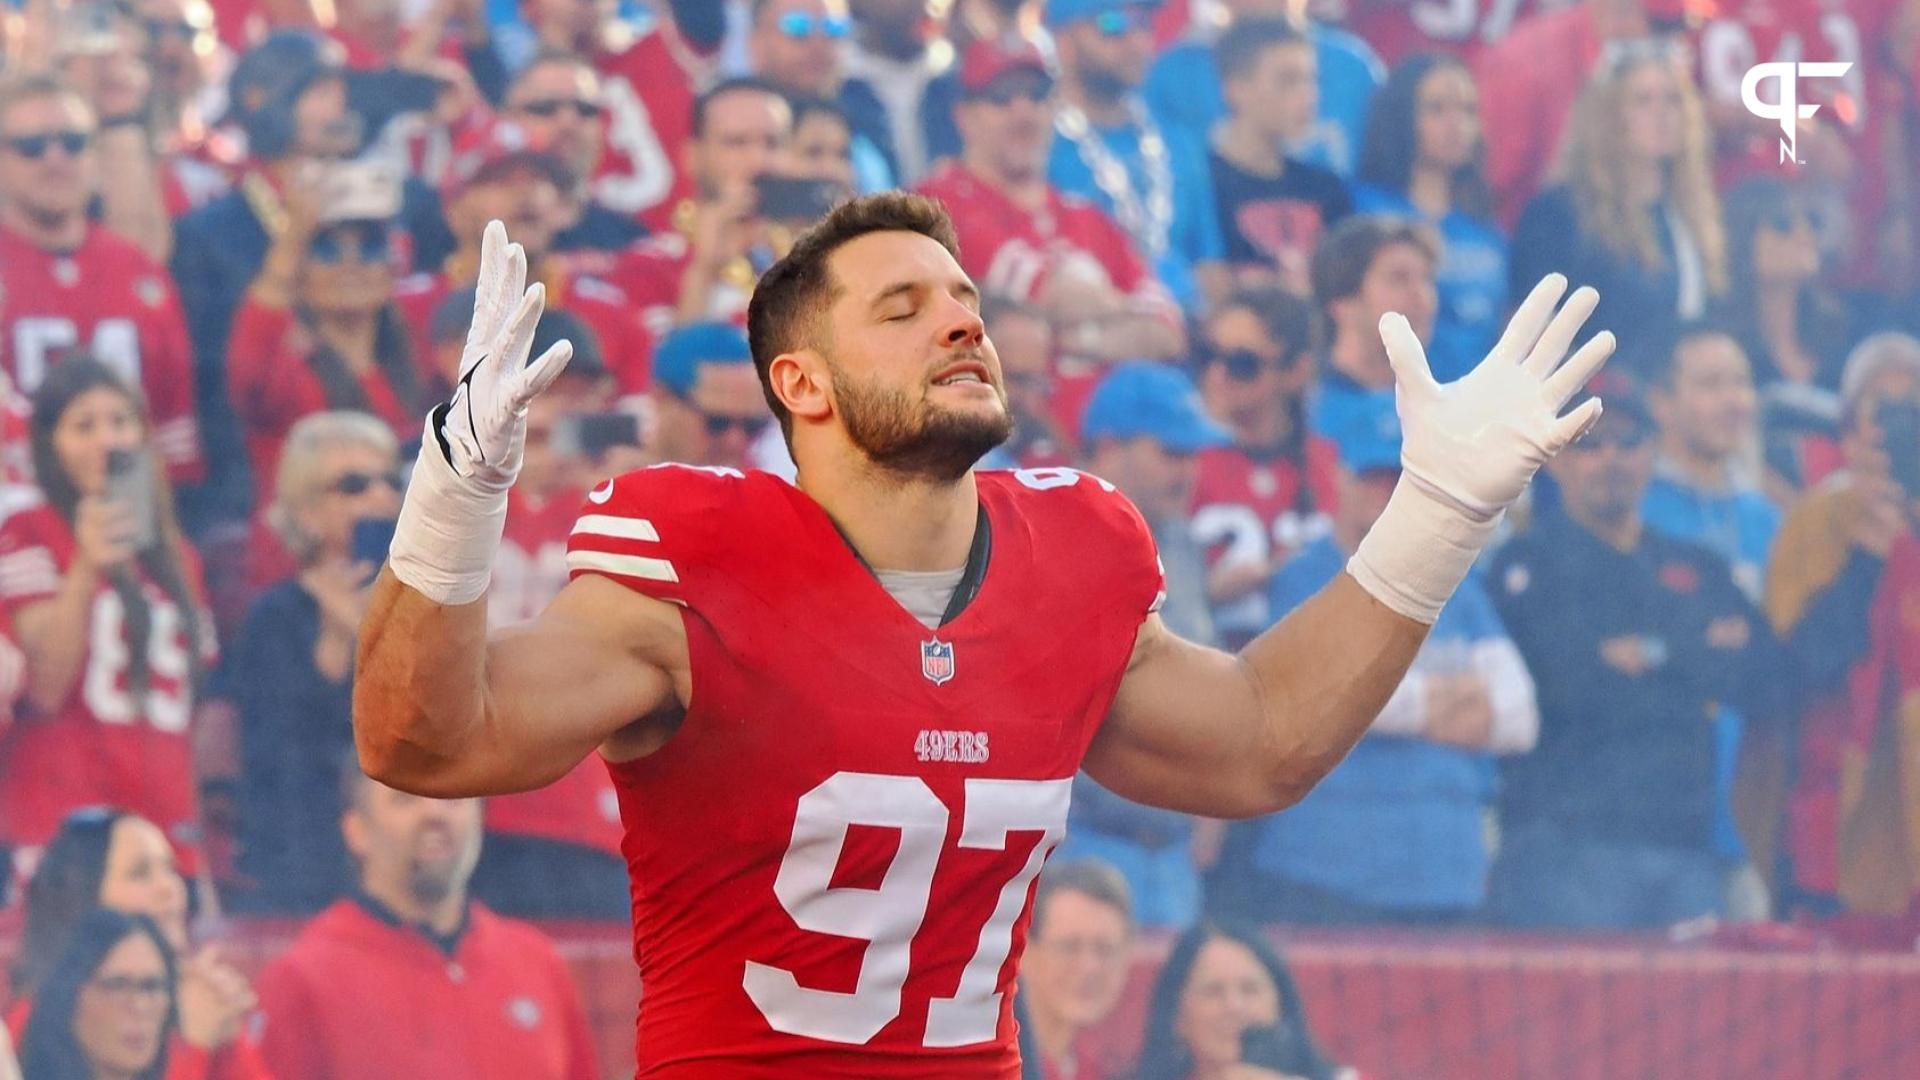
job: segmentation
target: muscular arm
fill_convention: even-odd
[[[600,577],[586,576],[571,582],[535,621],[487,633],[486,600],[451,606],[437,605],[384,570],[376,582],[361,631],[353,703],[355,741],[364,768],[380,782],[423,796],[466,797],[531,789],[552,782],[624,729],[643,741],[686,698],[686,645],[679,612],[670,604],[641,596]]]
[[[1136,801],[1214,817],[1246,817],[1278,810],[1295,802],[1340,761],[1366,731],[1412,663],[1429,627],[1386,608],[1345,573],[1235,655],[1182,640],[1167,629],[1156,614],[1143,625],[1116,701],[1084,764],[1101,784]]]

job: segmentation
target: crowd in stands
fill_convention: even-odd
[[[1335,578],[1401,478],[1394,382],[1378,323],[1404,313],[1444,382],[1488,360],[1512,307],[1549,272],[1600,290],[1591,327],[1618,335],[1598,426],[1551,464],[1453,602],[1365,740],[1302,804],[1280,816],[1231,824],[1142,807],[1077,777],[1069,834],[1040,884],[1020,998],[1031,1068],[1075,1077],[1076,1036],[1110,1010],[1137,932],[1180,933],[1154,991],[1140,1077],[1335,1077],[1263,924],[1650,930],[1703,920],[1919,919],[1920,589],[1920,0],[331,0],[26,0],[0,10],[0,888],[19,938],[0,1050],[33,1077],[596,1076],[577,995],[532,920],[626,918],[620,807],[594,759],[545,790],[475,802],[418,800],[365,779],[353,764],[350,701],[356,634],[430,406],[451,392],[473,306],[482,225],[502,219],[549,298],[534,350],[570,338],[573,363],[535,406],[488,604],[496,626],[533,617],[567,580],[566,543],[586,491],[607,475],[662,463],[794,473],[747,348],[746,305],[755,281],[812,221],[849,195],[906,187],[945,203],[998,353],[1016,434],[982,468],[1085,469],[1118,485],[1147,517],[1167,574],[1166,622],[1186,638],[1237,649]],[[309,919],[295,946],[252,983],[192,937],[214,912]],[[1846,74],[1759,87],[1762,99],[1819,106],[1786,129],[1745,107],[1748,69],[1771,60],[1846,62]],[[334,972],[379,967],[384,997],[353,994]],[[465,1047],[469,1062],[408,1058],[425,1047]]]

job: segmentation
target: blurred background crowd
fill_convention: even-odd
[[[1079,778],[1069,836],[1044,879],[1022,994],[1033,1068],[1086,1079],[1075,1038],[1109,1010],[1136,931],[1181,936],[1157,969],[1138,1076],[1336,1075],[1305,1026],[1300,990],[1256,926],[1343,926],[1766,934],[1866,920],[1911,943],[1920,923],[1920,570],[1920,234],[1920,1],[1872,0],[625,0],[12,0],[0,10],[0,898],[10,895],[12,1036],[39,1069],[194,1063],[212,1077],[599,1075],[585,1021],[558,954],[523,920],[624,920],[619,808],[596,761],[547,789],[478,803],[430,803],[370,783],[350,765],[353,640],[429,406],[449,392],[472,307],[481,225],[501,218],[548,290],[541,340],[572,339],[574,363],[537,403],[488,605],[498,623],[530,618],[566,581],[565,546],[585,490],[605,475],[660,462],[792,472],[748,355],[744,310],[755,280],[812,221],[849,194],[910,187],[946,203],[1001,360],[1017,434],[984,467],[1089,470],[1119,485],[1152,523],[1169,582],[1165,619],[1184,636],[1235,649],[1335,577],[1399,479],[1399,433],[1379,316],[1406,313],[1444,381],[1482,361],[1515,302],[1550,271],[1601,291],[1591,327],[1618,335],[1601,424],[1550,466],[1441,619],[1408,679],[1351,757],[1293,811],[1231,824],[1138,807]],[[304,926],[257,980],[190,939],[224,911]],[[1770,61],[1848,63],[1844,75],[1759,81],[1759,100],[1819,107],[1787,131],[1742,105],[1749,68]],[[423,1029],[502,1032],[418,1060]],[[139,1009],[166,1022],[145,1044],[111,1026]],[[378,996],[334,975],[391,967]],[[504,1023],[472,1002],[503,994]]]

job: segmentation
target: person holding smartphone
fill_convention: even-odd
[[[189,877],[203,868],[190,736],[201,679],[214,658],[215,645],[196,554],[181,534],[143,400],[106,365],[79,355],[53,369],[35,393],[31,441],[39,491],[0,520],[0,599],[13,619],[26,660],[26,693],[0,763],[0,844],[14,847],[16,867],[26,869],[69,811],[79,806],[113,803],[151,820],[165,832]]]
[[[1764,871],[1785,865],[1783,879],[1773,883],[1779,916],[1839,910],[1886,914],[1904,912],[1920,891],[1920,876],[1903,853],[1915,839],[1909,824],[1913,798],[1904,792],[1897,763],[1916,751],[1913,723],[1920,717],[1920,677],[1902,659],[1920,645],[1920,627],[1903,615],[1920,604],[1920,548],[1912,526],[1920,506],[1920,339],[1887,332],[1869,337],[1852,351],[1841,374],[1843,470],[1813,489],[1789,509],[1775,541],[1767,573],[1766,611],[1794,658],[1803,696],[1795,743],[1782,731],[1748,731],[1735,805],[1750,808],[1743,824],[1753,864]],[[1882,687],[1883,694],[1859,695],[1853,686]]]

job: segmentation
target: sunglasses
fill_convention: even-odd
[[[1137,32],[1149,30],[1149,21],[1144,13],[1135,8],[1124,8],[1100,12],[1092,21],[1097,31],[1103,36],[1111,38],[1121,37]]]
[[[331,226],[316,233],[310,245],[309,254],[314,262],[332,265],[346,261],[348,252],[352,251],[357,261],[363,264],[385,263],[391,258],[393,247],[391,231],[386,225],[372,224]]]
[[[1050,83],[1039,80],[1019,80],[999,79],[975,95],[975,99],[1003,107],[1018,101],[1033,103],[1043,103],[1048,99],[1051,89]]]
[[[544,119],[550,119],[558,115],[563,111],[571,110],[577,118],[584,120],[596,120],[605,112],[603,106],[599,103],[582,99],[541,99],[526,102],[516,107],[518,111]]]
[[[1284,372],[1292,366],[1291,359],[1271,360],[1249,350],[1237,349],[1215,356],[1216,361],[1224,366],[1229,377],[1237,382],[1252,382],[1268,372]]]
[[[710,438],[722,438],[734,431],[740,431],[750,441],[758,438],[772,421],[772,417],[734,417],[706,414],[703,418],[706,432]]]
[[[185,40],[192,40],[198,37],[200,30],[193,23],[181,20],[147,19],[144,24],[146,31],[150,38],[157,40],[168,37],[175,37]]]
[[[402,489],[402,476],[397,470],[375,473],[352,471],[344,473],[331,484],[328,490],[351,497],[364,494],[376,484],[382,484],[396,493]]]
[[[69,158],[78,156],[91,145],[92,135],[85,131],[68,130],[7,137],[3,142],[13,153],[30,160],[38,160],[46,156],[50,149],[57,145]]]
[[[818,34],[830,40],[846,39],[851,33],[851,21],[843,16],[815,16],[808,13],[795,11],[782,15],[777,24],[779,31],[786,37],[796,40],[806,40]]]

